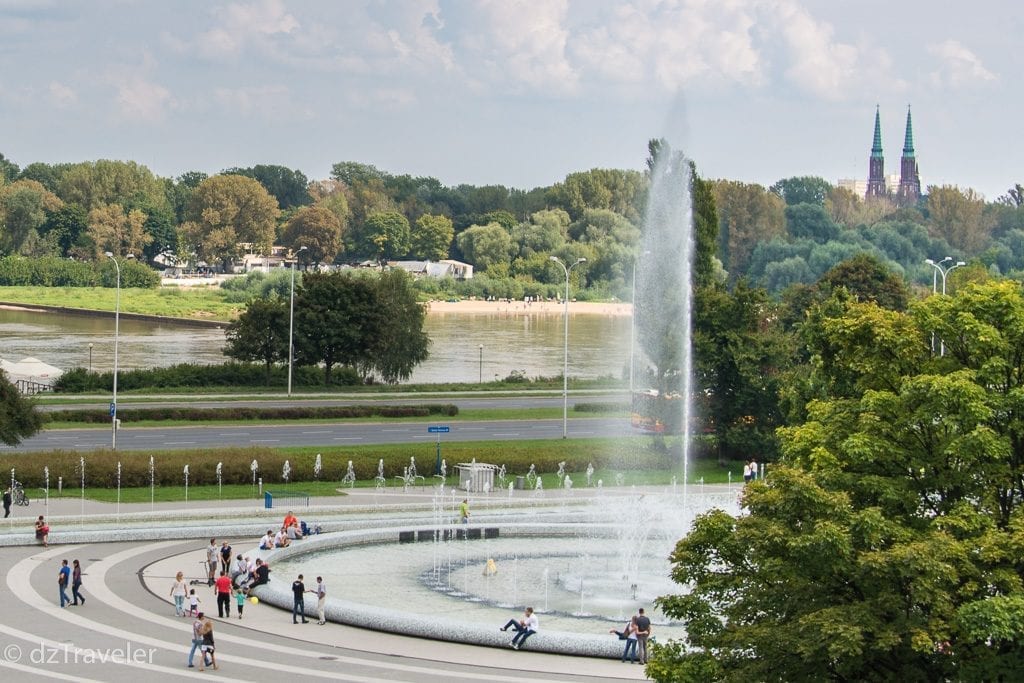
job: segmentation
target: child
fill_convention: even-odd
[[[244,608],[246,597],[245,591],[242,588],[238,587],[234,589],[234,593],[236,598],[236,602],[238,614],[238,618],[242,619],[243,608]]]
[[[200,610],[199,609],[200,598],[197,596],[194,588],[190,589],[189,601],[190,605],[189,616],[197,616]]]

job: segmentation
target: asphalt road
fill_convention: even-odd
[[[438,435],[427,431],[429,425],[450,425],[450,432],[439,435],[442,443],[458,441],[554,439],[562,437],[562,419],[553,420],[435,421],[390,423],[300,424],[252,424],[229,426],[198,425],[193,427],[124,427],[117,432],[117,449],[123,450],[182,449],[256,445],[274,447],[297,446],[331,446],[398,443],[435,443]],[[90,450],[111,447],[112,430],[91,428],[43,431],[14,448],[3,445],[0,452],[28,452],[46,450]],[[577,418],[568,420],[568,436],[574,438],[625,436],[632,432],[627,418]]]

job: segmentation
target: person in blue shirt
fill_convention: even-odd
[[[68,561],[64,559],[58,573],[58,580],[60,607],[62,608],[71,601],[66,592],[66,590],[70,582],[71,571],[68,565]]]

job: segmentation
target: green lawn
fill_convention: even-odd
[[[188,288],[166,287],[155,289],[126,288],[121,290],[120,305],[121,312],[181,318],[228,321],[237,317],[244,309],[243,305],[225,301],[222,291],[216,287],[197,286]],[[0,301],[16,303],[55,306],[114,312],[116,289],[97,287],[62,287],[23,286],[19,287],[0,287]]]

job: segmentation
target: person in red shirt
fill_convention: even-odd
[[[218,616],[221,618],[230,618],[230,600],[232,593],[232,583],[230,578],[225,571],[221,571],[219,576],[215,582],[215,591],[218,609]]]
[[[289,511],[284,518],[283,525],[285,531],[289,538],[303,538],[301,531],[299,520],[294,515],[292,511]]]

